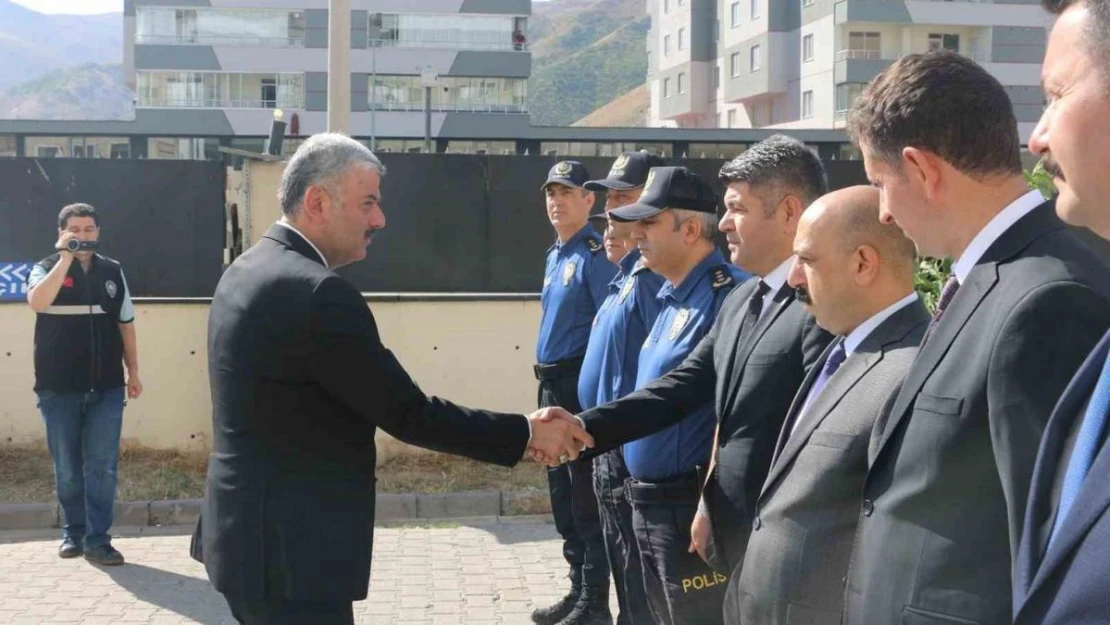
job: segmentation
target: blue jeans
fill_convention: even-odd
[[[120,387],[102,392],[80,393],[59,393],[44,391],[38,393],[38,405],[46,426],[47,442],[53,460],[57,494],[64,517],[63,537],[70,538],[88,549],[110,543],[109,529],[113,521],[113,508],[117,485],[117,471],[123,407],[125,403],[125,388]]]

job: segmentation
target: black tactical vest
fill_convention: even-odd
[[[121,268],[118,262],[98,254],[94,254],[87,274],[76,259],[71,265],[61,289],[48,310],[37,314],[34,339],[35,391],[73,393],[110,390],[124,385],[122,339],[119,324],[125,292]],[[55,254],[37,263],[49,273],[60,258],[60,254]]]

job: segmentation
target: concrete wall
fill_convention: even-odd
[[[540,310],[538,301],[391,301],[370,302],[384,341],[426,393],[440,395],[470,406],[509,411],[529,412],[536,407],[536,384],[531,371]],[[208,451],[211,438],[211,407],[207,368],[206,329],[209,306],[206,300],[189,303],[138,302],[136,321],[144,395],[128,404],[124,415],[123,438],[154,448]],[[0,304],[0,445],[44,441],[44,431],[33,393],[33,334],[35,315],[25,304]],[[380,461],[409,447],[383,434],[378,434]]]

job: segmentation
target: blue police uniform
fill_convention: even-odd
[[[618,399],[635,389],[640,349],[661,308],[661,301],[656,297],[664,282],[662,278],[644,266],[639,249],[633,249],[620,262],[620,273],[608,284],[609,293],[595,318],[580,377],[578,389],[581,408],[587,409]],[[632,527],[632,512],[622,488],[629,475],[619,448],[594,458],[594,485],[599,504],[603,532],[620,608],[618,625],[636,625],[653,623],[653,618],[648,610],[639,551]]]
[[[712,397],[707,397],[703,406],[672,427],[623,446],[624,456],[631,477],[626,487],[633,511],[633,526],[642,556],[646,592],[657,622],[672,625],[694,623],[721,624],[726,578],[712,570],[697,554],[689,553],[690,527],[696,511],[700,485],[699,470],[708,464],[716,422]],[[724,300],[734,287],[749,276],[726,261],[720,251],[716,249],[694,267],[679,286],[665,284],[658,294],[662,309],[643,346],[638,364],[637,389],[665,374],[681,363],[709,331]]]
[[[579,412],[578,382],[593,320],[608,291],[608,285],[616,273],[616,267],[604,256],[601,236],[588,223],[565,242],[557,243],[548,250],[541,298],[542,314],[536,349],[535,376],[539,382],[538,407],[560,406],[572,412]],[[579,605],[602,618],[608,617],[609,570],[597,501],[593,485],[593,463],[589,460],[577,460],[549,469],[548,476],[552,510],[556,528],[563,540],[563,552],[570,569],[571,591],[552,607],[537,609],[532,616],[533,621],[542,625],[553,625],[567,617]],[[561,161],[552,168],[543,189],[552,183],[580,189],[589,177],[585,167],[576,161]]]

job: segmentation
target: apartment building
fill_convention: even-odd
[[[847,110],[865,84],[902,55],[943,48],[969,56],[993,74],[1006,88],[1015,107],[1022,141],[1026,141],[1040,114],[1043,98],[1038,79],[1051,17],[1033,0],[647,0],[652,26],[648,36],[651,126],[665,127],[714,128],[844,128]]]
[[[266,134],[276,109],[281,109],[287,122],[295,112],[301,136],[326,130],[328,67],[328,0],[125,0],[125,69],[129,85],[136,93],[137,116],[171,135],[254,136]],[[531,67],[526,23],[531,12],[531,0],[351,0],[351,135],[409,137],[418,150],[425,131],[423,72],[439,76],[430,98],[432,136],[470,134],[478,137],[518,127],[523,135],[530,126],[527,111],[527,81]],[[149,150],[208,152],[217,148],[214,139],[166,139]],[[406,150],[405,139],[390,142]]]

